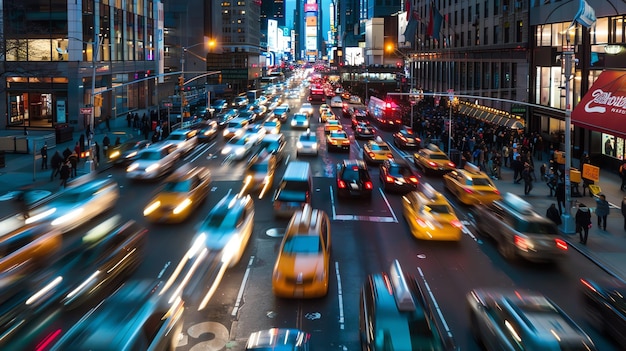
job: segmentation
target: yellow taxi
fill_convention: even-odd
[[[480,170],[477,166],[470,163],[466,163],[463,169],[457,169],[447,173],[443,177],[444,186],[465,205],[472,205],[480,203],[490,203],[495,200],[499,200],[502,198],[500,193],[493,182],[488,175]]]
[[[321,104],[319,108],[319,112],[321,116],[324,112],[331,111],[331,108],[326,104]]]
[[[318,209],[314,209],[308,204],[303,209],[294,213],[286,229],[273,270],[272,281],[272,289],[274,294],[279,297],[296,298],[313,298],[325,296],[328,291],[330,260],[331,234],[330,220],[325,212]]]
[[[327,150],[330,151],[333,149],[336,150],[341,150],[349,152],[350,148],[350,140],[347,134],[344,130],[335,130],[328,133],[326,137]]]
[[[148,204],[144,209],[143,214],[149,221],[154,222],[178,223],[184,221],[206,198],[210,190],[211,178],[210,171],[204,167],[197,167],[183,166],[169,176],[157,194]]]
[[[327,134],[335,130],[341,130],[344,128],[339,120],[332,119],[334,120],[327,120],[324,126],[325,133]]]
[[[421,170],[423,174],[434,173],[443,173],[454,170],[456,169],[456,165],[450,160],[446,154],[433,144],[429,144],[428,146],[414,153],[413,160],[416,167]]]
[[[329,110],[320,114],[320,122],[325,123],[330,120],[334,120],[337,119],[335,114],[330,110]]]
[[[402,197],[403,215],[413,236],[418,239],[424,240],[443,241],[460,241],[462,234],[462,224],[458,219],[452,207],[446,198],[429,184],[423,184],[421,190],[410,192]]]
[[[388,159],[392,159],[393,155],[391,150],[388,144],[382,140],[382,139],[379,135],[375,140],[371,140],[367,142],[363,145],[363,159],[368,163],[381,163]]]

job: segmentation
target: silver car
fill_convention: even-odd
[[[157,143],[159,144],[154,144],[140,152],[134,162],[127,167],[126,172],[127,179],[156,179],[170,172],[174,169],[176,163],[179,159],[181,154],[175,144],[165,143]]]
[[[538,293],[516,290],[498,290],[478,289],[470,291],[467,295],[467,302],[469,306],[470,327],[474,338],[488,350],[500,350],[551,351],[574,350],[595,351],[596,347],[588,335],[568,316],[554,303],[546,297]]]
[[[301,134],[298,139],[297,144],[297,156],[304,155],[311,155],[318,156],[318,141],[315,133],[308,131]]]

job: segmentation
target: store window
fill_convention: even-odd
[[[610,134],[602,133],[602,154],[608,156],[622,160],[624,159],[624,139],[614,136]]]

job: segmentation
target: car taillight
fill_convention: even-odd
[[[525,251],[527,251],[529,247],[528,243],[526,239],[520,236],[516,235],[514,238],[514,244],[519,248]]]
[[[494,189],[493,191],[494,193],[499,195],[500,193],[501,192],[497,189]]]
[[[362,131],[362,128],[357,128],[357,131],[360,132]]]
[[[388,175],[385,178],[386,182],[390,183],[394,182],[394,178]]]
[[[365,189],[370,190],[374,189],[373,188],[373,185],[371,181],[366,181],[364,184]]]
[[[418,178],[414,176],[410,176],[409,179],[411,182],[416,184],[420,182],[419,181]]]
[[[346,184],[345,181],[341,180],[338,180],[338,186],[341,190],[342,189],[346,188]]]
[[[393,154],[390,153],[386,155],[388,157],[386,158],[392,159],[393,158]]]
[[[436,167],[437,165],[435,162],[431,161],[429,161],[428,164],[432,167]]]
[[[455,163],[451,162],[448,162],[447,165],[453,168],[457,168],[456,167]]]
[[[463,188],[463,189],[466,193],[471,194],[473,193],[473,190],[469,188]]]
[[[348,140],[344,140],[343,139],[342,144],[347,145],[351,142]]]
[[[457,228],[462,229],[462,223],[457,219],[453,220],[450,223],[452,226]]]
[[[373,158],[375,155],[373,152],[368,152],[369,157]]]
[[[557,248],[564,250],[568,250],[568,245],[566,241],[557,238],[555,241]]]

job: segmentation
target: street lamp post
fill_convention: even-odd
[[[188,110],[188,103],[184,94],[185,72],[185,55],[188,49],[201,45],[204,45],[206,42],[206,40],[192,45],[182,47],[181,58],[181,74],[179,80],[179,91],[181,99],[181,119],[183,119],[190,116],[190,112]],[[209,46],[213,46],[215,41],[209,41]],[[168,124],[169,126],[169,119]]]
[[[89,125],[92,130],[95,128],[94,121],[95,123],[95,100],[96,78],[96,74],[97,68],[96,64],[97,60],[104,37],[101,35],[99,35],[97,43],[93,42],[90,44],[97,45],[95,49],[96,50],[92,49],[92,69],[91,86],[91,90],[90,101],[91,109],[90,120]]]
[[[566,94],[565,101],[565,151],[564,181],[565,191],[565,208],[562,214],[562,227],[561,229],[563,233],[575,233],[575,226],[574,219],[571,214],[571,186],[570,177],[571,155],[571,113],[570,90],[571,92],[570,82],[572,74],[572,61],[574,52],[568,41],[568,44],[566,48],[562,53],[564,57],[565,93]]]

